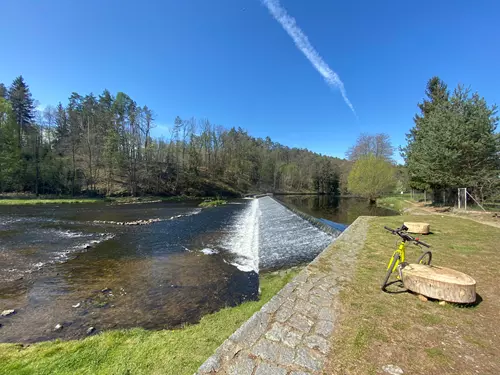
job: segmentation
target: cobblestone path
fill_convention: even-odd
[[[364,245],[370,217],[360,217],[298,275],[222,344],[216,351],[198,370],[198,375],[218,374],[233,375],[315,375],[320,374],[330,351],[330,340],[335,328],[339,312],[339,292],[350,279],[358,250]]]

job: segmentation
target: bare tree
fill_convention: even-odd
[[[362,157],[372,155],[378,158],[381,158],[391,162],[393,161],[394,148],[391,143],[389,135],[382,133],[372,135],[364,133],[359,136],[354,146],[350,147],[346,153],[346,157],[351,161],[355,161]]]

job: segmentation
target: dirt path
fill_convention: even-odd
[[[414,202],[407,200],[404,201],[412,206],[405,210],[405,213],[415,215],[425,215],[429,214],[454,217],[474,221],[483,224],[498,228],[500,228],[500,213],[477,211],[464,211],[458,212],[451,207],[433,207],[421,202]]]

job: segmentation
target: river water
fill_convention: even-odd
[[[93,333],[116,328],[142,327],[148,329],[174,328],[186,323],[195,323],[205,314],[258,297],[258,272],[309,262],[336,237],[330,233],[325,233],[266,196],[257,200],[234,200],[223,206],[202,210],[197,207],[198,202],[115,205],[107,204],[17,206],[0,206],[0,310],[15,309],[16,313],[7,317],[0,317],[0,342],[33,342],[58,338],[69,339],[84,337],[92,326]],[[326,214],[301,203],[311,201],[291,199],[298,208],[331,220]],[[148,225],[123,225],[129,222],[148,219],[159,220]],[[59,323],[63,329],[54,329]]]
[[[368,200],[357,198],[347,198],[325,195],[276,195],[275,198],[297,209],[314,217],[319,218],[326,219],[334,222],[348,225],[355,221],[358,216],[390,216],[399,215],[395,211],[369,204]]]

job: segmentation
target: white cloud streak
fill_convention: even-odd
[[[293,40],[297,48],[302,52],[315,68],[323,77],[325,81],[330,87],[339,89],[345,102],[356,116],[356,113],[353,106],[349,100],[343,83],[338,76],[327,64],[318,53],[308,40],[308,38],[297,25],[295,19],[289,15],[281,5],[279,0],[262,0],[262,2],[267,8],[273,17],[284,29]]]

